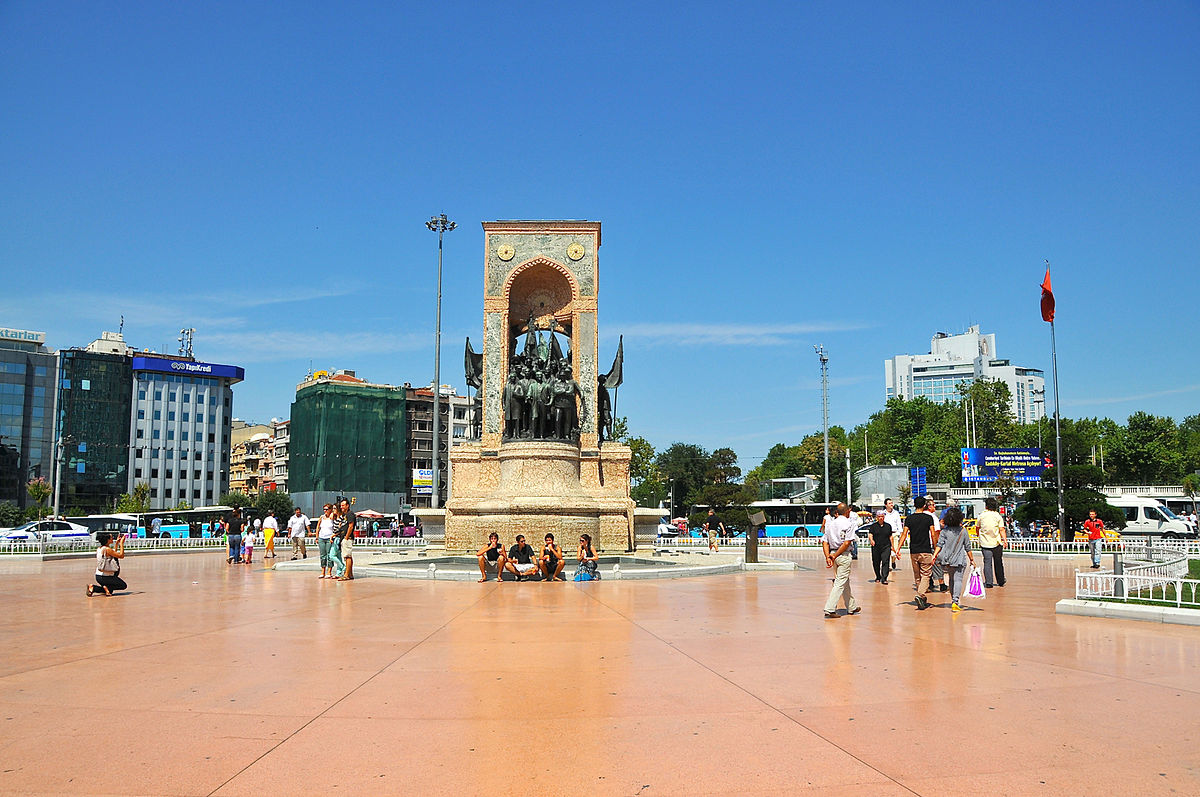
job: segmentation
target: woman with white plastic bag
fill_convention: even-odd
[[[934,561],[940,564],[949,577],[952,602],[950,607],[953,612],[961,611],[960,600],[963,593],[965,573],[968,561],[973,569],[975,564],[971,550],[969,536],[966,530],[962,527],[963,513],[958,507],[952,507],[947,510],[934,554]]]

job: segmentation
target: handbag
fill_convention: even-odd
[[[986,591],[984,586],[982,574],[977,567],[972,566],[969,577],[966,594],[970,597],[981,600],[986,598]]]

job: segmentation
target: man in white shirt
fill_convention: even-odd
[[[307,559],[305,537],[308,532],[310,521],[308,517],[304,515],[300,508],[296,506],[293,517],[289,518],[287,526],[292,545],[292,561],[301,556]]]
[[[899,540],[903,529],[903,518],[895,507],[893,499],[888,498],[885,502],[884,509],[885,513],[884,520],[892,529],[893,533],[893,543],[892,570],[897,569],[900,553],[899,547],[895,545],[895,541]]]
[[[833,568],[836,564],[836,577],[823,613],[826,618],[836,618],[839,596],[844,600],[848,614],[853,615],[861,611],[852,593],[850,582],[850,574],[852,562],[850,551],[851,544],[856,540],[856,530],[859,524],[858,517],[851,517],[851,508],[843,502],[837,505],[837,515],[826,522],[822,544],[825,555],[827,568]]]

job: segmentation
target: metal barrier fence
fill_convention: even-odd
[[[1173,605],[1180,607],[1200,608],[1197,593],[1200,580],[1185,578],[1189,572],[1189,560],[1193,556],[1185,545],[1150,543],[1138,546],[1129,541],[1125,550],[1115,557],[1114,570],[1097,573],[1076,571],[1076,599],[1106,600]]]
[[[1065,542],[1057,540],[1009,537],[1005,544],[1005,552],[1074,555],[1089,554],[1090,548],[1089,541],[1077,541]],[[1179,539],[1168,540],[1139,537],[1125,537],[1118,540],[1102,540],[1101,551],[1106,554],[1123,553],[1136,549],[1143,549],[1149,544],[1158,548],[1168,548],[1181,551],[1194,558],[1200,558],[1200,541]],[[659,538],[653,535],[638,535],[637,540],[639,546],[661,548],[684,548],[707,547],[708,538],[690,537],[669,537]],[[759,547],[788,549],[801,548],[820,548],[821,537],[795,538],[789,537],[759,538]],[[727,539],[718,539],[720,547],[745,547],[745,536]],[[860,548],[870,544],[860,534],[859,542]],[[972,540],[972,547],[978,550],[978,541]]]
[[[37,540],[6,541],[0,545],[0,555],[38,555],[93,552],[98,544],[91,538],[58,542]],[[155,538],[127,538],[125,544],[126,551],[154,550],[173,551],[201,549],[220,550],[226,547],[226,538],[159,537]],[[429,545],[429,540],[422,537],[360,537],[355,540],[356,547],[368,549],[403,548],[421,548]],[[276,549],[290,547],[290,538],[276,536]],[[261,534],[255,536],[254,548],[260,553],[265,544]],[[315,537],[307,537],[306,544],[316,545]]]

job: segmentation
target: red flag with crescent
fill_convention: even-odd
[[[1043,320],[1049,323],[1053,323],[1055,314],[1055,299],[1052,291],[1050,271],[1049,266],[1047,266],[1045,277],[1041,287],[1041,313]]]

